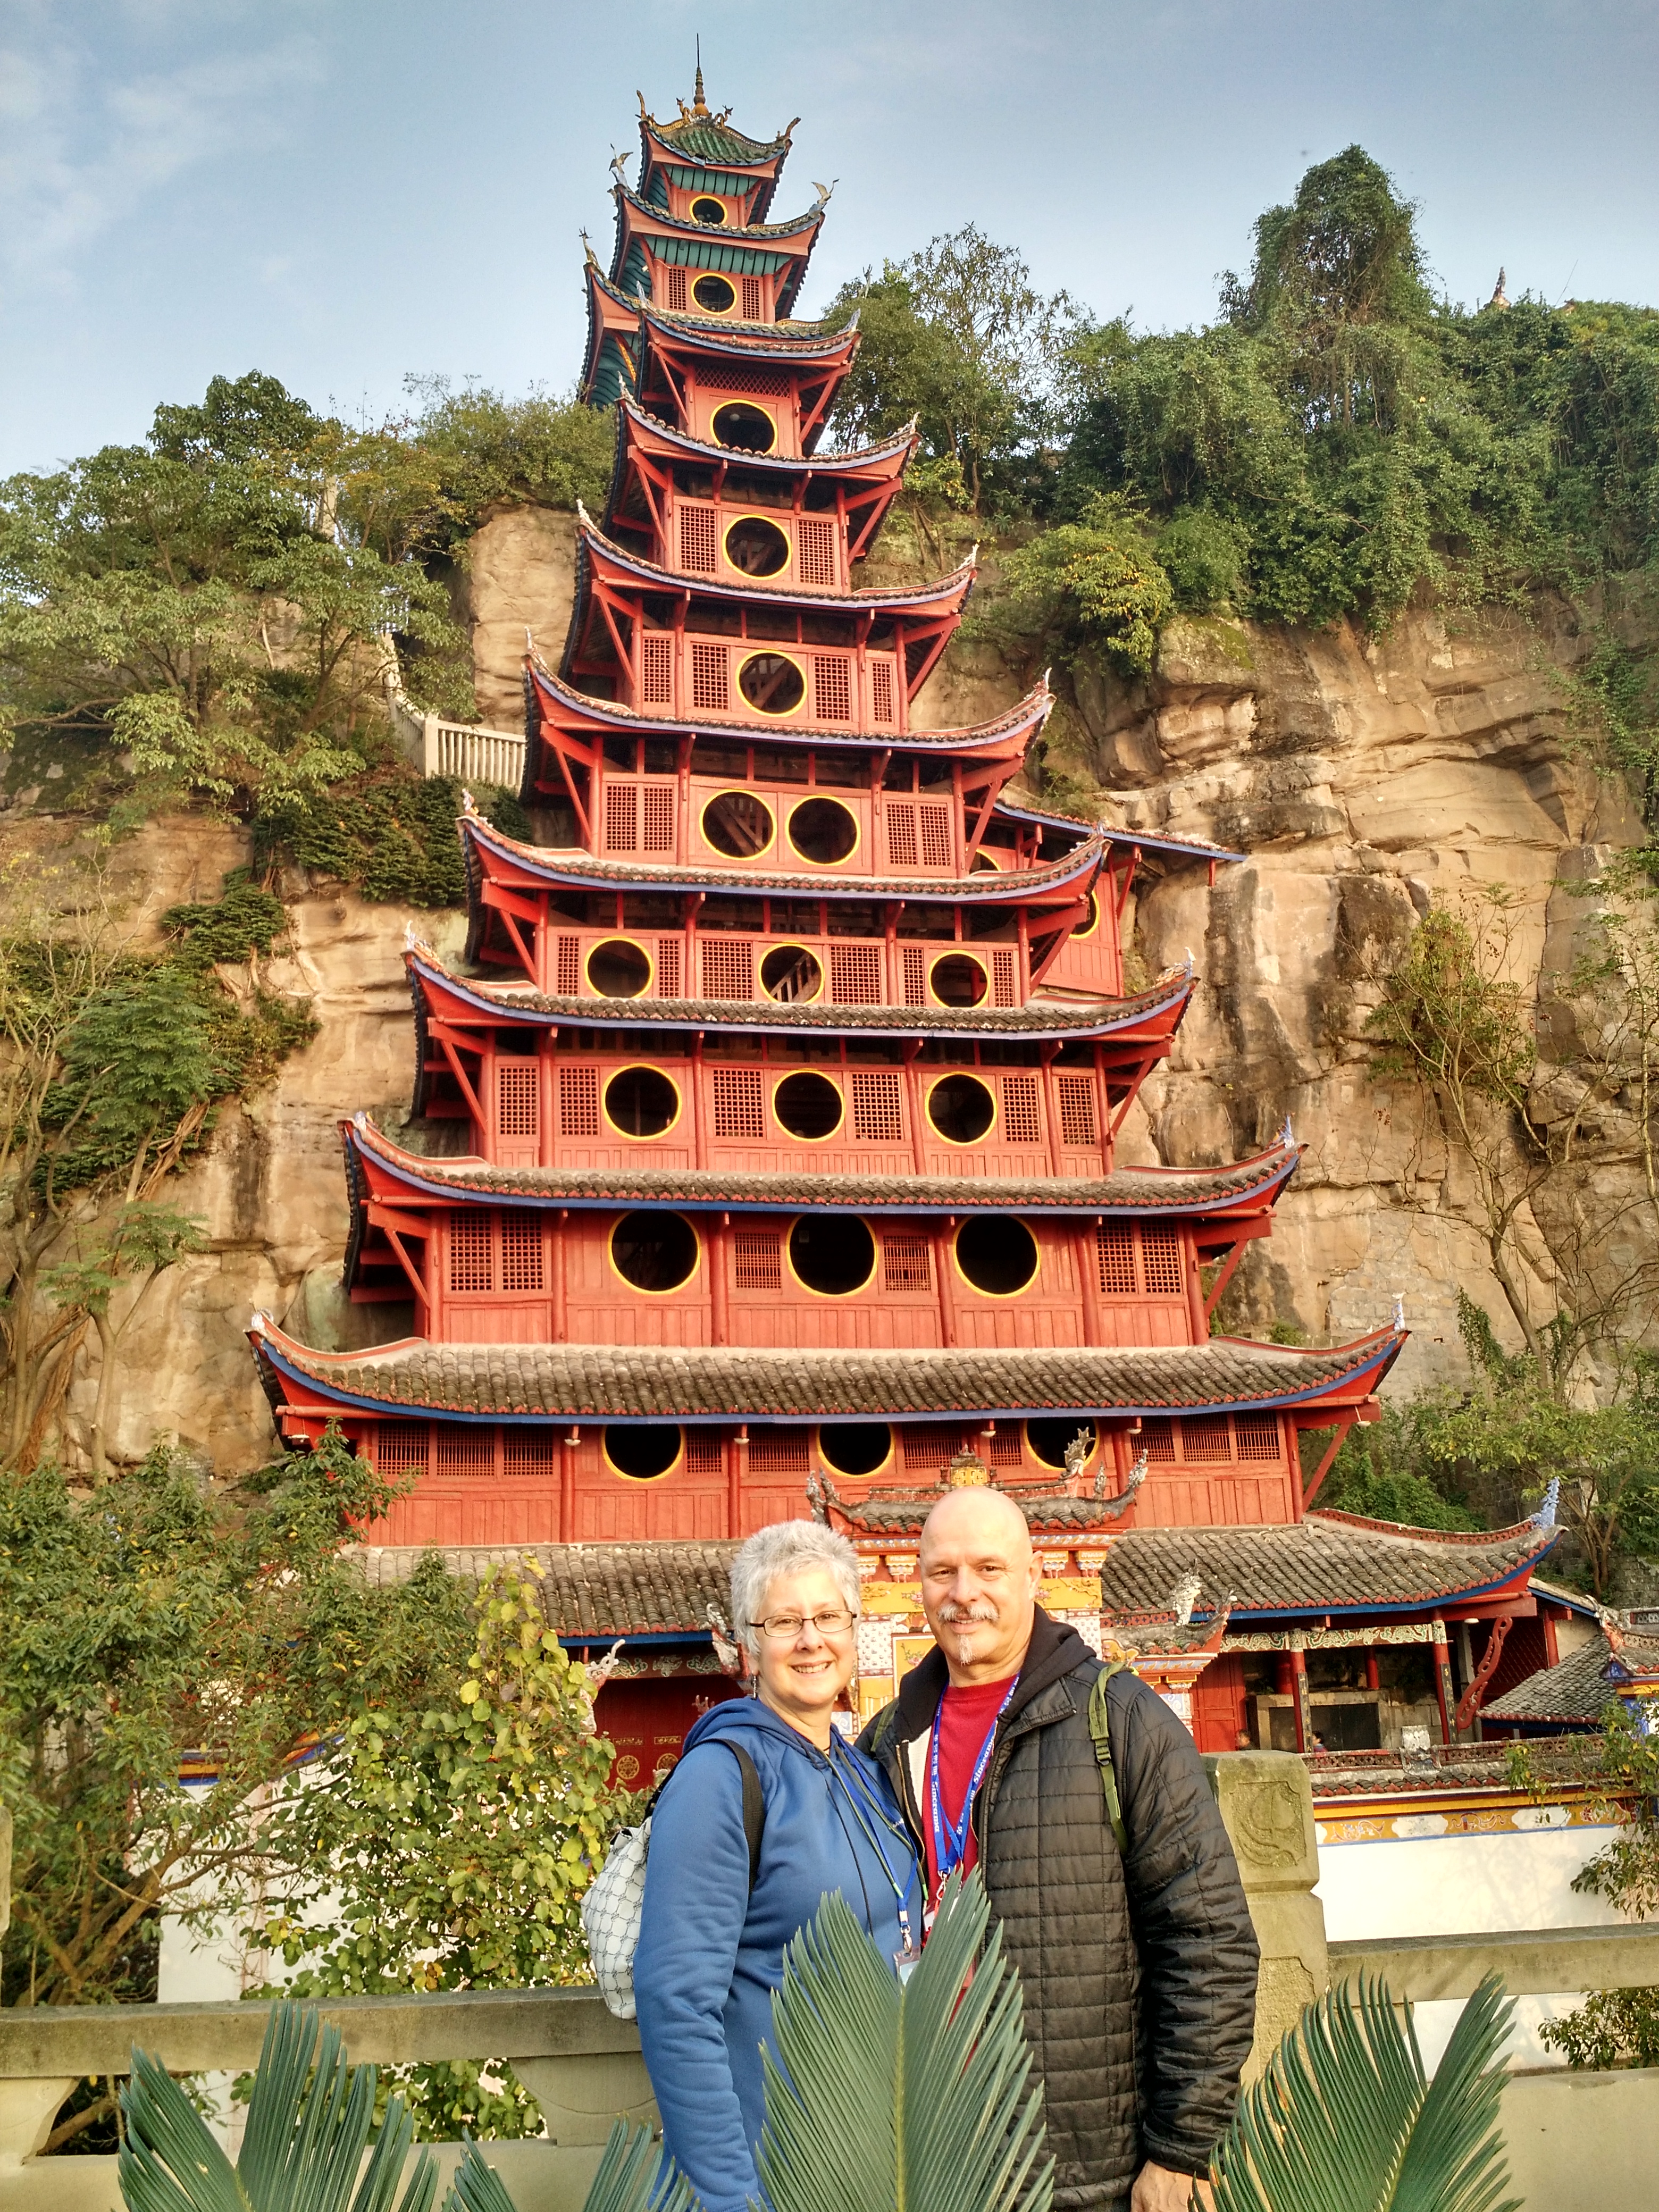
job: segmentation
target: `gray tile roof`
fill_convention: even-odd
[[[1553,1667],[1540,1670],[1482,1708],[1482,1722],[1529,1722],[1595,1723],[1618,1694],[1617,1677],[1621,1667],[1642,1679],[1650,1679],[1659,1668],[1659,1639],[1625,1630],[1617,1661],[1605,1632],[1599,1630],[1594,1638]]]

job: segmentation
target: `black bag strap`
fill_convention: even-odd
[[[765,1802],[759,1774],[750,1754],[738,1745],[725,1738],[720,1739],[738,1761],[742,1780],[743,1821],[749,1855],[749,1885],[751,1893],[757,1876],[761,1846],[765,1819]]]
[[[1127,1662],[1120,1659],[1104,1662],[1092,1686],[1088,1711],[1088,1722],[1100,1774],[1109,1822],[1121,1856],[1127,1856],[1127,1838],[1109,1739],[1107,1688],[1112,1676],[1125,1670]]]

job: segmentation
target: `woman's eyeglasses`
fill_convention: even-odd
[[[853,1625],[855,1615],[846,1608],[820,1610],[808,1617],[795,1613],[781,1613],[768,1617],[756,1625],[768,1639],[776,1641],[792,1641],[799,1637],[810,1617],[811,1626],[822,1637],[827,1638],[844,1634]]]

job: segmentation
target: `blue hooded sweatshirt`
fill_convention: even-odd
[[[880,1768],[836,1735],[828,1756],[757,1698],[724,1701],[698,1719],[653,1811],[635,1981],[641,2046],[669,2148],[708,2212],[740,2212],[760,2194],[754,2157],[763,2120],[763,2041],[771,2042],[771,1994],[781,1983],[783,1950],[830,1893],[839,1891],[886,1959],[902,1948],[896,1883],[904,1886],[912,1934],[920,1942],[921,1894],[916,1861],[889,1782]],[[743,1819],[741,1769],[725,1743],[739,1742],[753,1761],[765,1796],[765,1817],[753,1893]],[[865,1817],[860,1822],[844,1784]]]

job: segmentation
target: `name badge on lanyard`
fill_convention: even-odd
[[[929,1763],[929,1806],[933,1857],[938,1885],[940,1888],[960,1864],[966,1850],[976,1796],[989,1765],[997,1729],[1018,1686],[1018,1679],[1011,1683],[977,1753],[958,1820],[954,1825],[944,1813],[941,1788],[939,1744],[942,1729],[943,1703],[933,1729]]]

